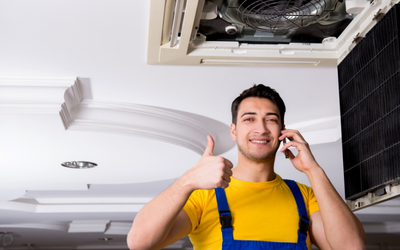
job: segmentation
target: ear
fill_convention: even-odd
[[[236,126],[233,122],[230,127],[230,134],[233,141],[236,141]]]

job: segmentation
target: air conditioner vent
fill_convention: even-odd
[[[203,62],[217,60],[222,63],[212,65],[233,65],[229,62],[235,61],[235,65],[261,64],[266,61],[282,64],[295,61],[306,61],[319,62],[308,64],[315,66],[336,66],[349,52],[355,45],[351,43],[357,35],[364,36],[375,24],[374,18],[377,14],[382,15],[388,11],[392,5],[391,0],[380,0],[379,4],[371,4],[367,1],[351,0],[346,1],[357,1],[355,5],[360,14],[350,14],[346,12],[346,5],[343,1],[331,0],[281,0],[275,1],[267,0],[151,0],[149,40],[148,47],[148,64],[202,65],[211,65]],[[294,51],[288,55],[279,51]],[[286,1],[287,5],[284,9],[282,1]]]

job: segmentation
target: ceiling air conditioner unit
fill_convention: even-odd
[[[147,64],[194,65],[260,65],[281,64],[290,65],[337,66],[341,61],[375,24],[398,0],[249,0],[151,0],[150,21]]]

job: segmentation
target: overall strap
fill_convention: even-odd
[[[284,180],[290,189],[294,197],[296,202],[299,215],[300,218],[299,223],[298,237],[298,241],[303,240],[305,240],[307,236],[308,227],[309,225],[309,221],[307,216],[307,212],[303,197],[301,192],[296,182],[292,180],[286,180],[287,179]]]
[[[233,236],[232,221],[231,212],[230,212],[226,196],[224,189],[220,188],[216,188],[215,191],[217,202],[220,221],[222,234],[223,242],[223,248],[221,249],[229,249],[233,244]]]

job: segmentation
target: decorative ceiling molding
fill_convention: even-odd
[[[0,190],[0,202],[4,201],[8,201],[17,199],[21,197],[26,194],[26,190],[22,189],[9,189],[9,188],[6,190],[2,188],[2,190]]]
[[[341,128],[342,127],[338,126],[337,127],[329,129],[320,130],[314,131],[310,131],[302,133],[302,135],[305,139],[309,145],[314,145],[321,144],[330,143],[338,141],[341,137]]]
[[[75,130],[93,132],[99,132],[128,135],[153,139],[177,145],[191,150],[202,155],[207,144],[206,136],[210,135],[215,139],[232,141],[229,137],[229,133],[218,133],[215,131],[229,131],[229,126],[212,119],[199,115],[191,114],[159,107],[154,107],[135,104],[111,102],[99,101],[88,99],[83,99],[80,104],[64,112],[67,115],[62,115],[63,122],[68,130]],[[219,154],[228,151],[234,146],[233,142],[229,143],[216,143],[215,151]],[[66,107],[68,103],[66,100]]]
[[[305,139],[308,143],[310,145],[322,144],[327,143],[335,142],[341,138],[341,132],[340,117],[328,117],[320,119],[312,120],[300,123],[292,124],[287,126],[287,128],[294,129],[300,131]]]
[[[69,89],[79,98],[80,94],[78,81],[76,77],[55,78],[49,77],[34,77],[0,76],[0,113],[40,113],[55,114],[60,112],[61,106],[65,101],[64,93]]]
[[[131,221],[129,222],[110,222],[109,226],[104,234],[113,235],[127,235],[129,232],[132,226],[132,222]]]
[[[9,197],[14,191],[16,196],[13,199],[22,198],[25,193],[32,191],[86,191],[90,189],[90,184],[78,183],[79,182],[69,183],[62,183],[61,181],[57,182],[47,181],[49,182],[35,182],[25,183],[21,184],[20,182],[7,183],[7,184],[2,183],[2,187],[5,192],[10,192]],[[5,201],[2,197],[2,192],[0,192],[0,202]],[[21,195],[18,197],[18,191]]]
[[[36,211],[37,205],[23,202],[7,201],[9,202],[0,202],[0,210],[8,210],[24,212],[32,213],[36,213]]]
[[[11,113],[48,113],[52,114],[59,113],[63,125],[66,130],[73,130],[127,135],[157,140],[187,148],[201,155],[207,144],[206,136],[211,135],[216,141],[215,153],[220,154],[230,150],[235,144],[229,137],[229,133],[224,133],[220,131],[229,131],[229,126],[212,119],[202,116],[164,108],[128,103],[124,103],[83,99],[81,84],[77,78],[21,77],[2,77],[0,79],[0,112]],[[291,128],[300,129],[310,145],[337,141],[341,137],[339,117],[321,119],[304,123],[294,124]]]
[[[52,114],[59,113],[63,125],[66,130],[73,130],[119,134],[148,138],[184,147],[202,155],[207,144],[206,136],[211,135],[214,139],[229,140],[229,133],[219,133],[215,131],[229,131],[229,126],[207,117],[159,107],[154,107],[136,104],[83,99],[82,88],[81,84],[77,78],[23,77],[9,77],[1,76],[0,81],[0,112],[7,113],[41,113]],[[215,153],[220,154],[229,150],[235,145],[231,143],[216,143]]]
[[[67,232],[68,228],[68,225],[64,223],[23,223],[21,224],[0,224],[0,229],[3,228],[8,228],[6,229],[12,228],[16,228],[33,229],[37,229],[54,230]]]
[[[71,198],[35,198],[36,201],[40,204],[94,204],[145,204],[149,202],[153,198],[131,197],[73,197]]]
[[[216,135],[213,131],[206,126],[203,122],[186,115],[183,115],[182,112],[177,111],[164,108],[142,105],[137,104],[121,103],[113,102],[97,101],[90,99],[83,99],[79,106],[80,109],[88,108],[95,109],[102,109],[109,110],[117,112],[123,112],[132,114],[143,115],[150,115],[150,116],[165,120],[170,120],[174,122],[184,124],[184,125],[200,131],[215,137]]]
[[[229,126],[212,119],[202,116],[164,108],[128,103],[83,99],[82,88],[78,78],[14,77],[4,77],[0,78],[0,112],[25,113],[59,113],[63,125],[66,130],[73,130],[127,135],[157,140],[187,148],[201,155],[207,144],[206,136],[210,135],[216,140],[214,154],[221,154],[231,149],[235,144],[229,137],[229,133],[224,133],[220,131],[229,131]],[[337,141],[341,137],[339,117],[321,119],[304,123],[294,124],[291,128],[302,130],[310,145]]]
[[[121,204],[117,203],[111,204],[104,203],[100,204],[66,204],[48,205],[34,204],[26,202],[20,200],[18,201],[0,202],[0,210],[10,210],[23,212],[34,213],[84,213],[132,213],[139,212],[141,208],[143,208],[146,203],[137,204]]]
[[[75,220],[77,221],[72,221],[69,226],[68,233],[78,233],[97,232],[105,232],[105,231],[107,227],[110,222],[109,220],[101,220],[97,221],[91,220]]]
[[[97,204],[89,205],[36,205],[36,213],[129,213],[138,212],[142,208],[143,208],[145,204],[106,204]]]
[[[307,131],[315,131],[319,130],[324,129],[334,128],[340,125],[340,116],[335,116],[331,117],[326,117],[318,119],[312,120],[306,120],[308,121],[292,124],[291,123],[290,128],[293,128],[298,130]]]

